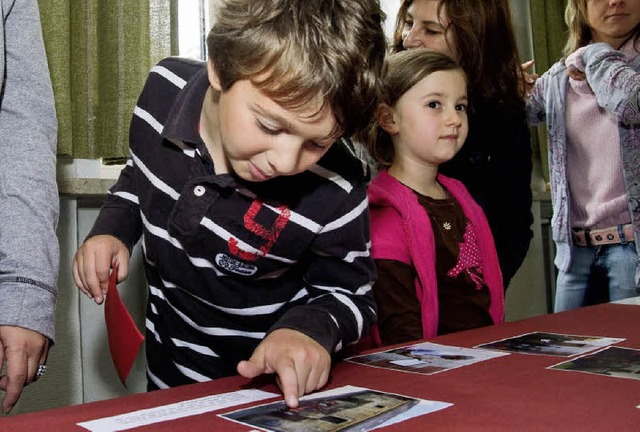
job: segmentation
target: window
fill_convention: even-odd
[[[178,0],[178,36],[179,56],[202,60],[206,60],[206,38],[211,24],[209,4],[210,0]]]
[[[216,0],[178,0],[178,36],[179,56],[202,60],[206,60],[206,45],[205,41],[212,22],[212,10]],[[381,0],[381,6],[387,17],[384,26],[385,33],[389,39],[392,37],[395,24],[396,14],[402,0]]]

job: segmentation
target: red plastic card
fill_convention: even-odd
[[[105,302],[105,317],[110,351],[113,362],[122,383],[126,386],[126,380],[128,376],[144,338],[144,337],[137,327],[131,316],[120,298],[116,283],[117,275],[117,267],[113,269],[109,279],[108,291]]]

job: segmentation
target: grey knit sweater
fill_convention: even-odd
[[[0,325],[19,326],[37,331],[54,340],[54,314],[57,292],[56,285],[59,263],[59,246],[55,231],[59,212],[59,201],[55,179],[57,123],[52,89],[41,31],[37,0],[1,0],[0,11],[3,19],[0,23],[0,81],[2,85],[0,96]]]

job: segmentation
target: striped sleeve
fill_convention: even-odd
[[[116,184],[111,188],[95,222],[87,238],[98,235],[110,235],[116,237],[128,247],[130,252],[140,237],[142,232],[142,226],[135,186],[133,170],[133,164],[130,160],[123,170]]]

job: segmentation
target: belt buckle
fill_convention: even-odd
[[[571,233],[572,240],[574,245],[580,246],[582,247],[586,245],[586,241],[583,237],[584,233],[584,229],[572,228]]]

